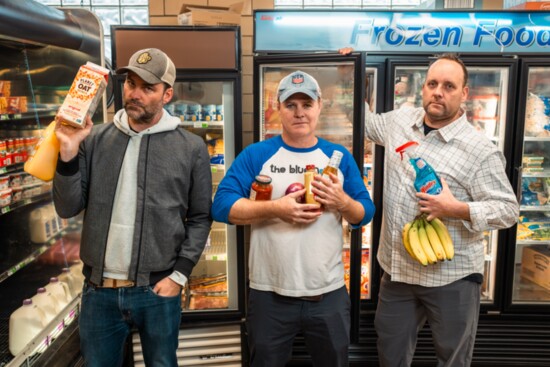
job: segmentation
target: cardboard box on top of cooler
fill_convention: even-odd
[[[531,281],[546,289],[550,290],[550,247],[546,245],[532,245],[532,246],[523,247],[521,269],[521,276],[526,279]]]
[[[178,24],[181,25],[217,26],[239,26],[241,22],[241,15],[244,9],[244,2],[239,2],[226,7],[203,6],[195,5],[182,4],[179,15],[177,16]]]

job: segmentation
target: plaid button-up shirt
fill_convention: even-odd
[[[383,114],[369,113],[367,107],[366,124],[366,138],[385,147],[385,163],[383,189],[383,219],[382,232],[377,258],[382,268],[391,275],[393,281],[432,287],[445,285],[474,273],[484,273],[484,258],[483,231],[510,227],[516,223],[519,213],[519,206],[505,171],[505,160],[503,155],[488,138],[474,129],[468,122],[464,113],[459,119],[444,127],[424,135],[423,122],[425,114],[423,108],[403,108]],[[451,191],[458,200],[469,204],[471,221],[454,218],[441,218],[448,228],[454,243],[456,257],[451,261],[441,261],[433,265],[423,266],[409,256],[402,244],[402,227],[420,213],[414,187],[415,171],[410,163],[394,150],[408,141],[416,141],[420,144],[416,150],[417,154],[428,162],[448,184]]]

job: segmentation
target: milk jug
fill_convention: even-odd
[[[60,306],[58,302],[54,296],[44,288],[42,287],[37,290],[37,294],[34,296],[32,298],[33,303],[37,305],[44,313],[46,317],[46,324],[50,323],[52,319],[53,319],[58,315],[61,310]]]
[[[31,211],[29,216],[30,238],[33,243],[43,243],[47,241],[52,238],[54,234],[49,212],[45,206],[42,206]]]
[[[70,297],[70,300],[74,299],[76,296],[80,291],[78,288],[78,281],[73,275],[70,269],[71,268],[63,268],[62,273],[57,277],[59,281],[64,283],[67,285],[69,297]]]
[[[71,265],[70,267],[70,271],[74,279],[77,288],[76,289],[76,293],[77,295],[81,293],[85,278],[82,271],[83,269],[83,265],[82,261],[78,261]]]
[[[43,311],[34,304],[31,299],[25,299],[22,306],[14,311],[10,316],[9,323],[9,350],[14,356],[20,353],[31,340],[42,331],[47,324],[45,321],[46,316]]]
[[[52,294],[56,299],[60,306],[61,310],[65,308],[66,305],[70,303],[72,299],[69,292],[68,286],[66,283],[62,282],[56,277],[50,277],[50,283],[45,286],[46,291]]]

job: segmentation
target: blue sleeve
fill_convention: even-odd
[[[237,157],[218,186],[212,206],[212,216],[215,221],[220,222],[229,223],[229,212],[236,201],[242,198],[248,198],[250,194],[250,187],[254,180],[255,176],[259,174],[265,161],[273,154],[269,148],[269,144],[266,141],[253,144],[244,149]]]
[[[365,186],[362,176],[352,155],[345,149],[341,150],[344,154],[339,168],[342,172],[344,176],[344,182],[343,189],[351,198],[359,202],[363,206],[365,214],[361,222],[359,223],[349,223],[354,228],[358,228],[365,225],[371,221],[375,212],[375,208],[370,196]]]

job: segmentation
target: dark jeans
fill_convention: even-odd
[[[272,292],[250,290],[249,299],[249,305],[246,324],[249,336],[250,360],[250,367],[284,367],[291,356],[293,341],[296,335],[300,332],[304,335],[306,346],[312,358],[313,366],[320,367],[341,367],[348,366],[348,354],[350,327],[350,299],[345,287],[325,294],[322,300],[317,302],[282,296]]]
[[[176,350],[178,346],[178,337],[181,314],[181,296],[163,297],[154,293],[151,287],[133,287],[113,289],[109,288],[99,288],[85,284],[82,295],[81,310],[79,319],[81,351],[87,367],[116,367],[122,365],[124,344],[132,328],[136,326],[139,331],[144,359],[147,366],[154,367],[177,367]]]

